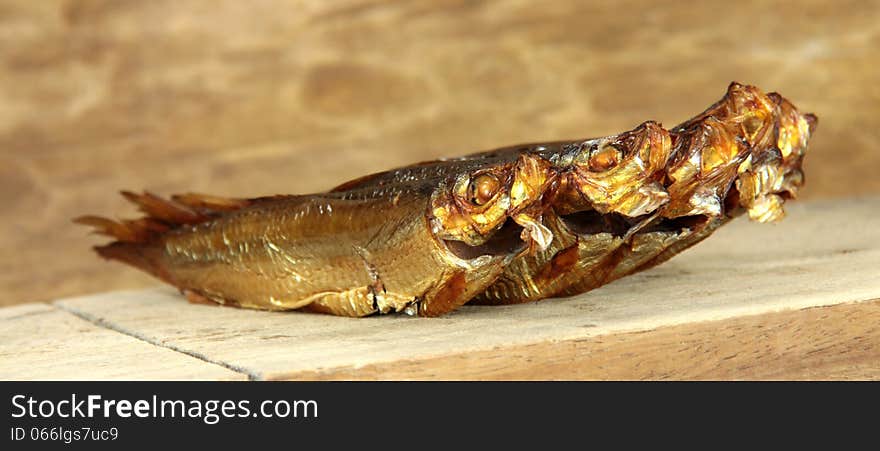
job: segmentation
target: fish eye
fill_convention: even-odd
[[[763,117],[759,117],[756,113],[745,118],[742,123],[743,128],[747,135],[750,139],[754,139],[756,135],[761,129],[764,125],[765,120]]]
[[[592,153],[589,158],[589,170],[596,172],[600,172],[605,171],[617,165],[620,161],[622,157],[622,151],[612,144],[606,143]]]
[[[472,178],[469,183],[467,190],[467,195],[468,199],[473,205],[480,206],[484,205],[492,199],[497,193],[501,187],[501,183],[494,175],[488,174],[481,174]]]

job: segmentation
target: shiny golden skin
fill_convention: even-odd
[[[483,304],[501,304],[533,301],[556,295],[580,292],[605,283],[607,276],[618,263],[618,249],[626,242],[630,235],[648,222],[647,216],[670,201],[662,183],[671,148],[671,140],[668,132],[655,122],[646,122],[631,131],[615,136],[584,141],[556,163],[558,183],[548,195],[550,208],[545,214],[545,223],[556,238],[545,250],[521,255],[511,262],[497,281],[472,302]]]
[[[668,130],[650,121],[620,135],[577,141],[522,145],[394,169],[353,180],[323,194],[252,199],[228,199],[198,195],[173,196],[170,202],[151,195],[125,194],[148,214],[144,218],[119,222],[92,216],[77,219],[118,240],[96,249],[102,256],[134,265],[180,288],[189,296],[243,307],[276,310],[294,309],[348,316],[401,312],[435,317],[467,303],[512,304],[586,292],[616,279],[659,264],[700,241],[741,213],[760,223],[782,219],[784,203],[795,196],[804,179],[801,165],[809,138],[816,126],[816,116],[803,114],[777,93],[765,94],[755,87],[732,83],[721,100],[696,117]]]
[[[281,200],[237,212],[168,236],[163,240],[165,265],[177,285],[222,303],[229,302],[243,307],[279,310],[302,308],[348,316],[355,316],[413,309],[423,315],[439,314],[469,298],[470,291],[479,291],[482,279],[491,278],[503,265],[506,255],[482,255],[464,259],[456,256],[432,233],[426,217],[425,194],[405,188],[387,188],[380,195],[355,193],[341,196],[307,196]]]
[[[733,83],[723,99],[695,118],[667,132],[652,122],[620,136],[584,142],[580,155],[560,169],[559,184],[552,203],[555,214],[545,214],[546,220],[556,239],[544,252],[519,256],[513,260],[498,280],[472,302],[484,304],[510,304],[582,293],[624,276],[659,264],[707,237],[719,227],[745,210],[753,221],[768,222],[782,219],[784,200],[795,196],[804,179],[800,167],[810,134],[815,127],[815,116],[799,114],[792,104],[777,94],[764,95],[756,88]],[[608,142],[616,142],[612,158],[606,157]],[[620,137],[630,135],[629,145],[625,145]]]
[[[652,212],[669,201],[669,195],[664,189],[662,184],[665,166],[669,157],[671,146],[670,134],[655,122],[646,122],[634,130],[613,137],[603,138],[582,146],[582,150],[564,172],[571,182],[566,186],[574,192],[567,199],[577,195],[581,195],[582,201],[566,205],[561,201],[553,202],[556,209],[561,212],[590,209],[602,213],[618,213],[628,217],[636,217]]]
[[[248,308],[275,310],[299,309],[348,316],[356,316],[403,311],[430,317],[454,310],[480,292],[497,277],[511,259],[529,246],[520,233],[539,220],[529,217],[532,203],[541,201],[544,187],[553,176],[548,165],[535,156],[524,156],[515,161],[458,170],[436,180],[416,181],[305,196],[281,196],[251,200],[226,200],[201,196],[177,196],[170,202],[151,195],[128,195],[149,214],[144,223],[132,221],[121,224],[93,217],[80,222],[105,226],[119,241],[97,249],[103,256],[131,263],[182,289],[188,296]],[[113,233],[113,227],[153,227],[138,234]],[[475,189],[483,190],[480,200],[472,196]]]
[[[508,217],[523,228],[522,237],[525,242],[533,242],[541,249],[546,248],[552,240],[552,234],[540,221],[543,208],[541,202],[546,191],[555,177],[555,172],[548,161],[536,155],[522,154],[515,161],[507,163],[500,162],[474,172],[461,174],[455,177],[450,189],[438,189],[432,197],[431,204],[432,230],[440,239],[459,241],[472,246],[482,244],[496,230],[502,226]],[[486,182],[493,188],[480,197],[475,196],[476,191],[486,189]]]

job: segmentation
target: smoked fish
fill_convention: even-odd
[[[189,299],[265,310],[298,310],[353,316],[400,312],[432,317],[447,313],[468,302],[483,304],[513,304],[581,293],[658,264],[705,239],[720,226],[743,214],[758,222],[778,221],[784,216],[783,203],[795,197],[804,180],[802,164],[809,138],[816,128],[817,116],[802,113],[777,93],[766,94],[752,86],[732,83],[724,97],[699,115],[668,130],[652,120],[619,135],[599,138],[519,145],[454,158],[425,162],[369,175],[342,184],[325,193],[234,199],[195,194],[176,195],[167,200],[148,193],[122,193],[147,215],[139,219],[116,221],[92,215],[75,219],[116,240],[95,249],[101,256],[135,266],[182,290]]]

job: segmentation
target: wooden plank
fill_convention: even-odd
[[[657,328],[649,331],[632,332],[514,346],[422,359],[406,359],[391,363],[373,364],[360,367],[343,367],[294,374],[297,379],[314,380],[462,379],[481,380],[880,380],[880,300],[776,312]]]
[[[0,309],[0,380],[63,380],[202,379],[221,379],[226,380],[245,379],[246,375],[166,348],[158,347],[127,335],[101,327],[56,307],[44,304],[27,304]]]
[[[777,2],[714,0],[696,2],[614,1],[489,1],[261,0],[257,3],[232,0],[173,2],[173,7],[157,6],[155,1],[3,0],[0,6],[0,248],[17,256],[0,260],[1,304],[54,299],[91,292],[150,287],[152,280],[136,270],[116,270],[94,256],[89,247],[103,240],[69,223],[72,217],[86,213],[128,216],[136,211],[115,194],[121,189],[150,189],[162,194],[195,191],[235,197],[325,190],[347,179],[403,164],[529,141],[567,139],[620,132],[651,118],[671,126],[715,102],[732,78],[780,92],[821,119],[806,160],[807,185],[802,195],[812,198],[879,193],[880,93],[877,88],[879,1],[850,2],[843,6],[824,0]],[[634,11],[639,20],[620,20]]]
[[[734,222],[697,247],[663,265],[577,297],[506,307],[468,306],[449,316],[433,319],[394,316],[353,319],[301,313],[273,313],[188,304],[171,289],[113,293],[57,301],[65,308],[98,318],[117,328],[230,366],[239,367],[256,378],[274,379],[333,376],[360,377],[358,368],[371,368],[363,377],[375,376],[394,366],[401,371],[388,373],[400,378],[427,378],[492,377],[492,365],[474,370],[473,365],[433,372],[428,362],[474,353],[505,361],[513,348],[551,343],[570,343],[601,336],[716,320],[880,298],[880,229],[874,226],[880,198],[793,204],[788,219],[777,225],[752,224],[743,219]],[[644,356],[629,354],[632,361],[644,360]],[[405,368],[420,368],[406,373]]]

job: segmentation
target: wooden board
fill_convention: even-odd
[[[819,114],[820,126],[807,156],[805,199],[880,192],[880,90],[876,89],[880,74],[880,2],[810,0],[786,2],[712,0],[697,2],[618,1],[440,0],[391,1],[363,0],[242,0],[181,1],[3,0],[0,11],[0,249],[17,257],[0,259],[0,304],[47,300],[90,292],[150,287],[154,282],[139,272],[114,268],[94,257],[89,247],[101,241],[69,220],[84,213],[126,216],[135,213],[116,193],[121,189],[149,189],[164,194],[193,191],[235,196],[314,192],[366,173],[413,162],[529,141],[565,139],[618,133],[651,118],[670,126],[702,110],[721,96],[730,80],[738,80],[781,92],[803,108]]]
[[[57,306],[115,330],[237,370],[255,379],[352,378],[532,378],[820,378],[849,373],[851,377],[878,377],[878,303],[849,304],[880,298],[880,229],[875,226],[880,198],[793,204],[785,221],[776,225],[761,225],[738,219],[695,248],[661,266],[576,297],[508,307],[468,306],[450,315],[435,319],[390,316],[355,319],[294,312],[277,313],[188,304],[170,288],[102,294],[56,301]]]
[[[301,379],[337,380],[440,379],[515,380],[880,380],[880,300],[735,317],[724,320],[692,323],[663,327],[648,331],[629,332],[494,348],[489,350],[466,352],[424,359],[405,359],[389,364],[374,364],[298,373],[294,377]]]
[[[245,378],[242,374],[212,363],[163,347],[159,347],[128,335],[119,333],[103,325],[97,325],[56,307],[44,304],[27,304],[0,309],[0,380],[119,380],[140,379],[167,380],[171,379],[230,380]]]

